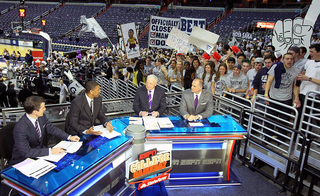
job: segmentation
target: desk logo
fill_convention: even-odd
[[[171,163],[172,155],[171,151],[166,151],[158,152],[157,149],[153,149],[138,155],[138,160],[135,161],[129,164],[129,178],[128,182],[131,184],[138,183],[142,183],[139,185],[140,189],[147,187],[165,180],[169,178],[169,174],[168,173],[171,169]],[[156,177],[145,181],[141,181],[137,182],[139,180],[151,175],[153,175],[162,172],[166,172]]]

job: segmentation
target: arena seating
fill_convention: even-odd
[[[26,12],[26,17],[24,18],[24,22],[30,21],[36,17],[39,16],[41,16],[41,14],[57,6],[59,4],[31,4],[27,3],[23,6],[25,6]],[[20,20],[18,11],[19,7],[17,7],[3,15],[0,16],[0,23],[4,30],[11,30],[11,22],[21,22],[21,18]],[[38,24],[37,24],[32,25],[39,28],[40,26],[41,28],[41,23],[39,22]]]
[[[161,16],[165,17],[169,17],[174,18],[184,17],[199,18],[206,18],[206,20],[207,24],[208,24],[216,18],[221,14],[222,14],[224,9],[222,7],[222,10],[216,10],[192,9],[189,8],[185,9],[170,9]]]
[[[60,37],[60,38],[68,31],[74,28],[78,25],[80,24],[80,19],[81,15],[86,15],[87,19],[91,17],[96,13],[103,8],[104,4],[94,4],[90,5],[86,4],[87,5],[65,5],[53,12],[43,18],[45,20],[47,20],[47,23],[45,31],[53,38]],[[31,27],[39,28],[40,23],[38,24],[32,24]]]
[[[241,30],[244,26],[248,25],[253,24],[258,21],[269,22],[275,22],[278,20],[295,17],[298,13],[293,10],[292,9],[287,11],[282,9],[281,11],[276,9],[270,10],[248,9],[243,9],[237,8],[239,9],[236,9],[225,18],[217,24],[212,28],[209,30],[221,36],[222,37],[229,37],[229,34],[233,32],[233,30],[237,31]]]
[[[117,28],[116,24],[124,24],[134,22],[138,23],[139,22],[140,22],[140,26],[141,28],[145,26],[145,24],[149,21],[150,15],[155,15],[159,10],[154,7],[155,6],[139,7],[123,7],[113,6],[96,18],[97,21],[109,37],[109,38],[113,44],[118,42],[118,35],[116,30]],[[93,33],[86,33],[82,38],[81,36],[80,40],[90,40],[89,44],[87,45],[91,45],[91,43],[97,42],[101,42],[101,40],[97,38],[95,38]],[[74,38],[77,34],[77,33],[73,35]],[[103,41],[104,43],[107,41]]]

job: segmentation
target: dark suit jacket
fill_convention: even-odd
[[[43,140],[45,133],[53,135],[63,140],[67,139],[69,135],[64,132],[58,128],[52,125],[48,120],[45,115],[38,118],[38,120],[40,127],[42,136],[41,137],[41,141],[39,142],[37,133],[35,127],[25,114],[21,118],[15,126],[13,131],[14,141],[14,145],[12,155],[10,162],[10,166],[11,165],[18,163],[28,158],[33,158],[41,156],[45,156],[49,155],[49,149],[43,145]]]
[[[18,95],[18,100],[23,103],[26,99],[28,97],[33,95],[32,91],[30,89],[26,88],[25,88],[21,90],[20,91]]]
[[[203,117],[201,118],[206,118],[210,117],[213,113],[213,100],[212,93],[204,89],[203,88],[197,105],[197,107],[195,111],[194,100],[194,93],[189,90],[185,90],[182,95],[182,98],[180,104],[180,114],[183,116],[188,115],[186,114],[195,115],[200,115]]]
[[[145,86],[138,88],[135,95],[133,106],[133,108],[137,116],[142,111],[152,112],[153,111],[158,111],[161,116],[165,110],[167,106],[166,104],[166,100],[165,91],[160,87],[156,86],[154,92],[152,103],[151,110],[149,110],[149,105],[148,92]]]
[[[82,132],[88,129],[94,125],[95,125],[96,119],[99,119],[100,123],[104,125],[108,120],[108,119],[105,115],[102,109],[102,98],[99,96],[98,98],[94,98],[94,101],[93,116],[90,108],[84,93],[83,93],[81,94],[80,94],[72,101],[70,111],[68,115],[69,115],[69,126],[66,132],[70,134],[70,135],[74,135],[78,134],[82,135]]]

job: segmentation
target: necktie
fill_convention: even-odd
[[[195,110],[196,110],[198,102],[198,95],[196,95],[196,97],[194,101]]]
[[[93,100],[91,100],[90,104],[90,108],[93,115]]]
[[[151,91],[149,91],[148,99],[149,101],[149,108],[151,111],[152,102]]]
[[[40,142],[41,138],[41,134],[40,129],[38,124],[38,120],[36,120],[35,123],[35,128],[38,135],[38,139]]]

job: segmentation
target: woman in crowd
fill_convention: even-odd
[[[125,82],[130,81],[132,82],[133,78],[133,70],[130,66],[129,68],[128,66],[127,71],[124,76],[125,80]]]
[[[204,72],[204,68],[201,66],[200,66],[201,64],[198,58],[197,58],[192,61],[192,65],[196,73],[195,74],[195,78],[201,78]]]
[[[190,89],[192,84],[192,82],[195,78],[196,71],[195,70],[193,66],[187,61],[186,61],[184,65],[184,89],[187,90],[185,89]]]
[[[18,50],[17,52],[17,56],[16,56],[18,64],[19,64],[19,68],[21,68],[21,54]]]
[[[9,67],[10,63],[10,55],[7,49],[4,49],[4,50],[3,54],[2,54],[5,61],[7,67]]]
[[[226,83],[228,75],[227,74],[228,69],[226,64],[225,63],[221,63],[218,69],[218,71],[213,77],[213,79],[211,87],[211,91],[213,95],[218,95],[218,96],[222,95],[222,92],[225,91],[226,87],[227,87],[227,83]]]
[[[156,65],[154,69],[153,70],[153,74],[157,76],[159,81],[158,80],[158,84],[160,84],[166,86],[167,86],[168,73],[166,68],[165,65],[165,60],[162,58],[158,58],[156,61]]]
[[[210,92],[211,92],[211,88],[212,84],[211,86],[213,76],[215,73],[214,67],[214,63],[211,61],[207,61],[205,65],[205,71],[202,76],[202,79],[204,83],[203,88],[209,91]]]
[[[144,67],[144,63],[142,61],[138,61],[136,64],[133,74],[133,85],[137,87],[139,86],[139,84],[141,81],[145,83],[145,78],[143,74]]]
[[[177,60],[176,65],[174,70],[170,72],[169,77],[169,81],[170,81],[172,86],[170,87],[174,88],[173,90],[175,91],[180,90],[173,87],[177,87],[181,89],[182,89],[184,81],[183,83],[183,70],[184,72],[183,66],[183,62],[181,60]],[[174,60],[172,63],[175,62]]]
[[[17,55],[15,51],[13,51],[12,55],[11,53],[11,58],[13,65],[14,68],[16,65],[17,59]]]

